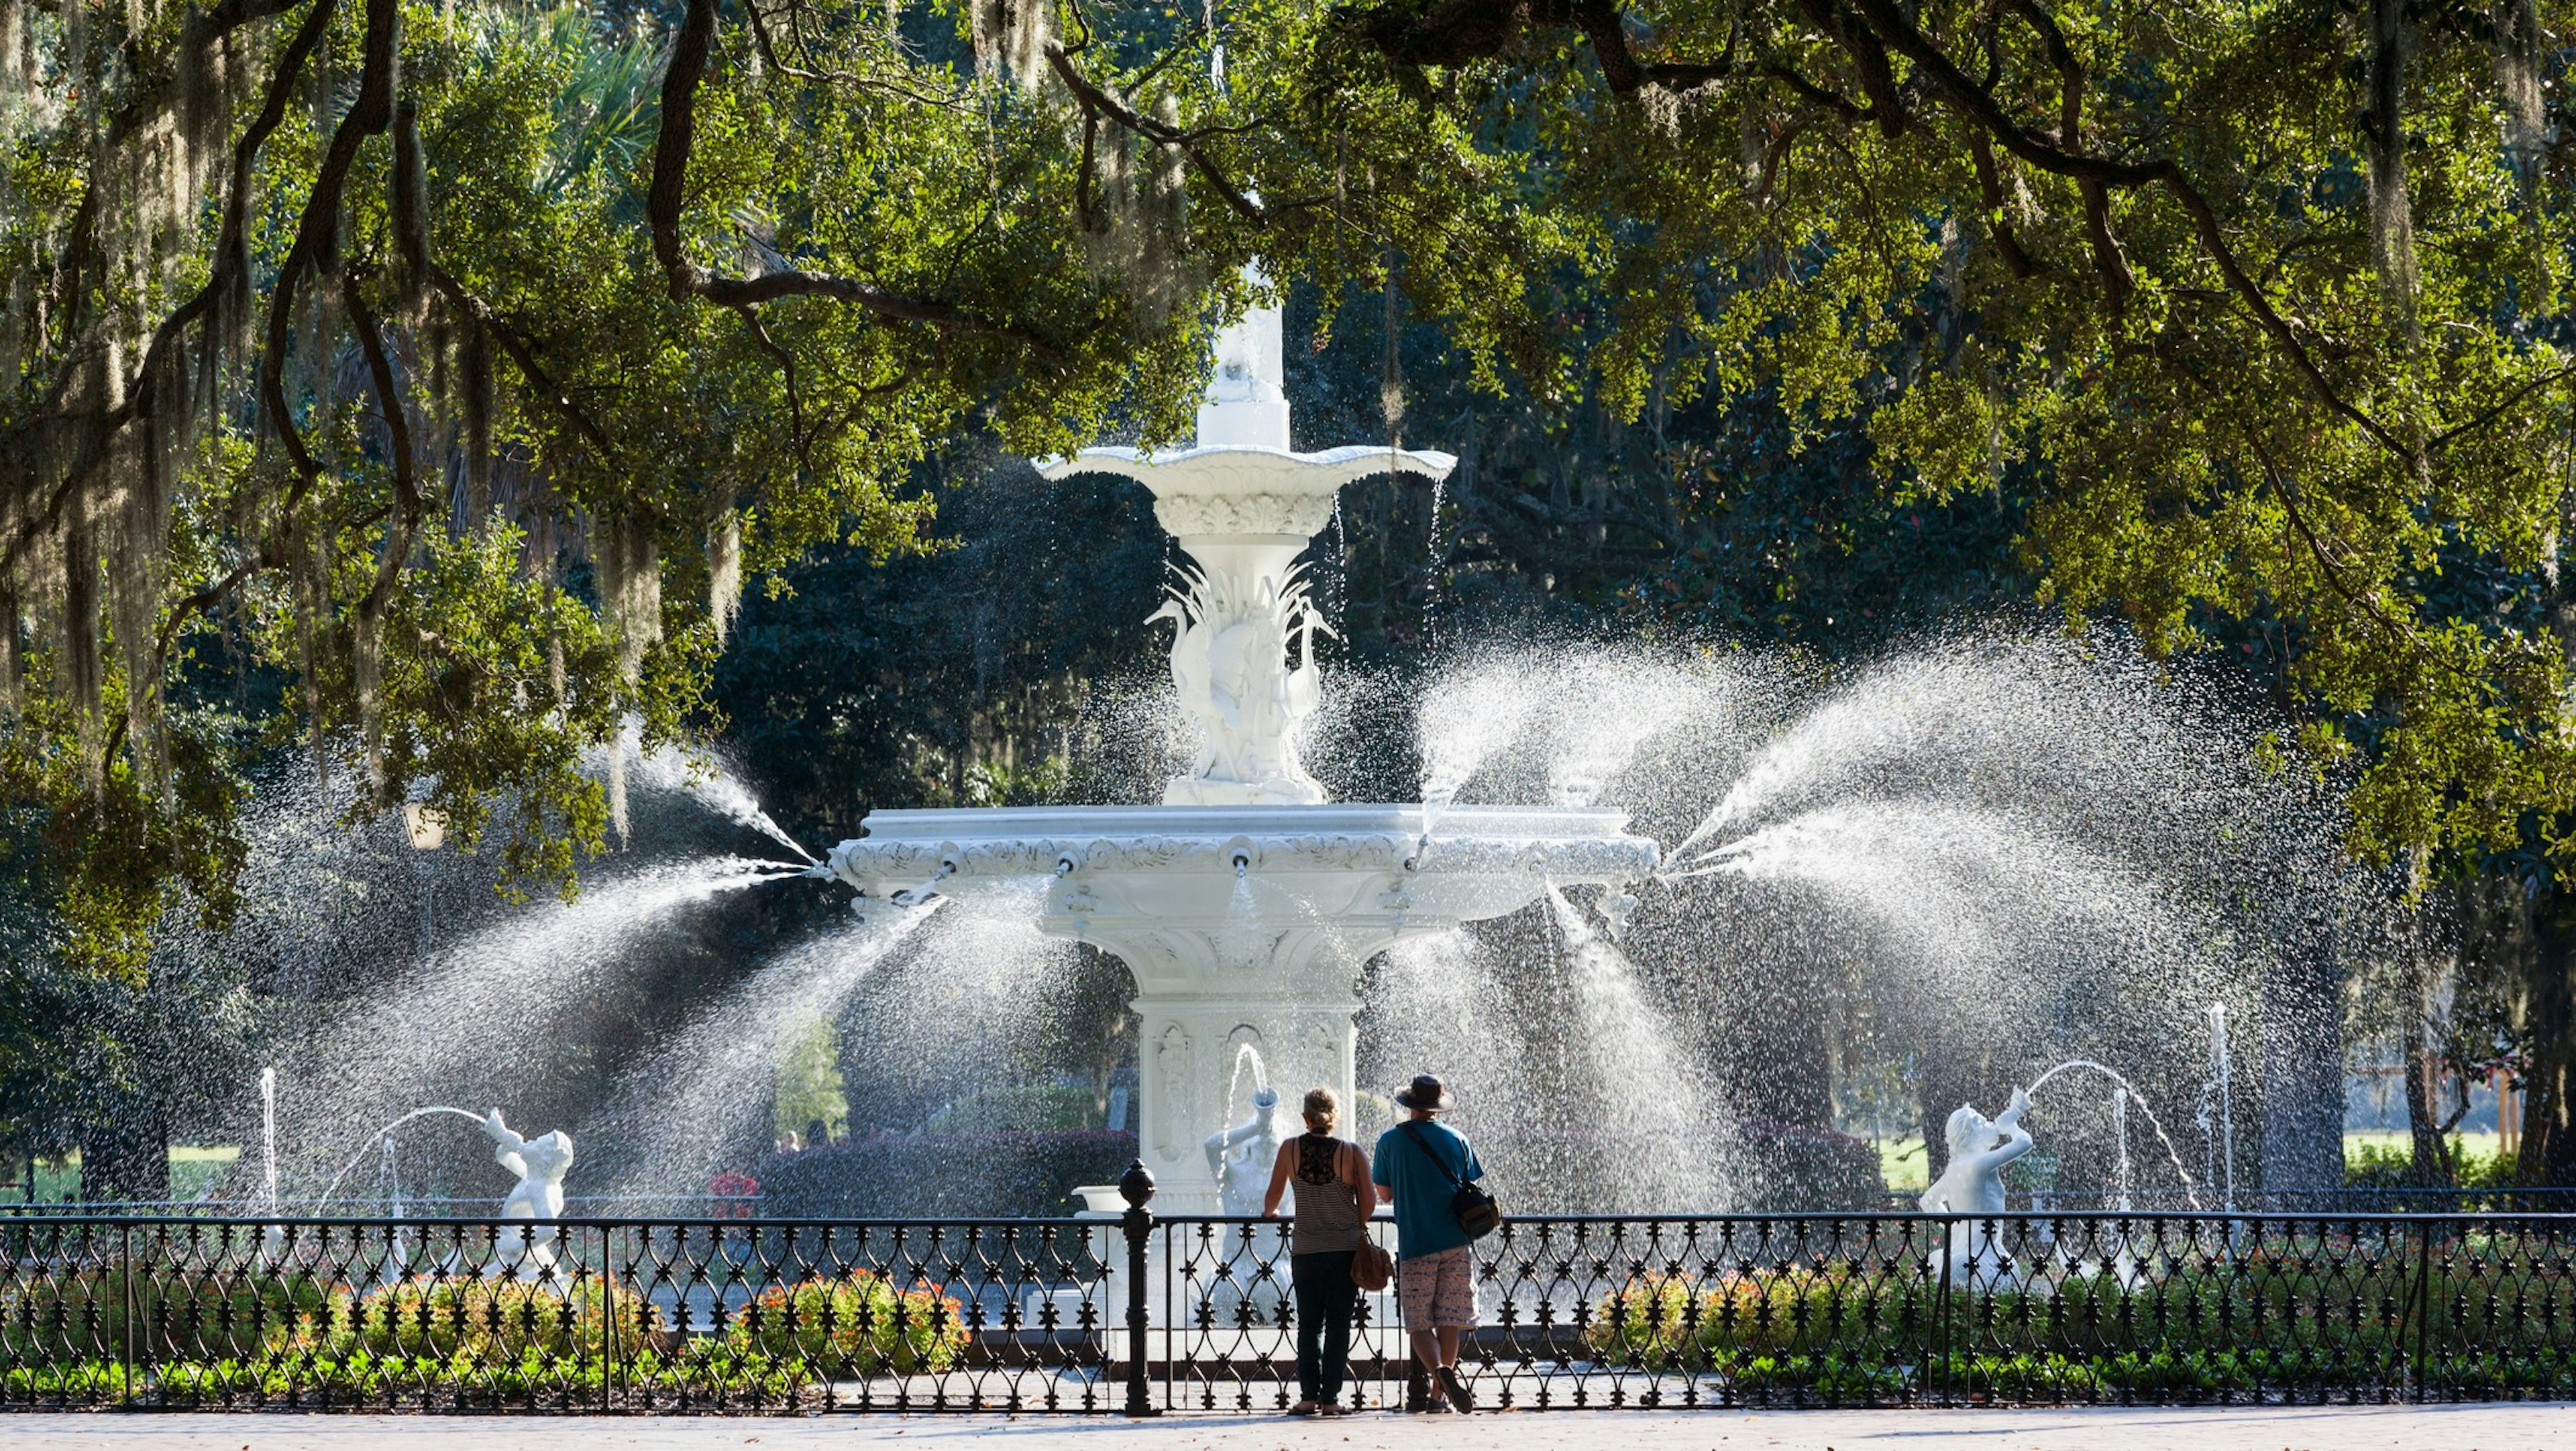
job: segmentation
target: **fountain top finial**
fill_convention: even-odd
[[[1284,394],[1283,327],[1281,310],[1273,304],[1257,304],[1220,332],[1213,346],[1213,372],[1197,413],[1198,447],[1229,446],[1288,451],[1291,445],[1290,406]],[[1247,270],[1247,280],[1259,286],[1267,281],[1256,268]]]
[[[1261,303],[1219,332],[1211,348],[1211,374],[1198,410],[1198,433],[1194,447],[1155,455],[1127,446],[1090,447],[1071,457],[1035,461],[1049,479],[1080,472],[1110,473],[1136,479],[1154,494],[1158,520],[1204,563],[1218,570],[1233,569],[1244,561],[1212,562],[1199,545],[1263,547],[1285,553],[1251,568],[1275,576],[1329,520],[1341,485],[1389,473],[1444,478],[1457,463],[1448,453],[1362,444],[1300,454],[1291,450],[1290,406],[1285,396],[1283,322],[1279,307]],[[1257,293],[1270,285],[1257,267],[1248,267],[1244,276]]]

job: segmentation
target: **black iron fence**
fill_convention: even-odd
[[[2216,1193],[2195,1196],[2176,1189],[2126,1194],[2096,1190],[2040,1190],[2017,1196],[2034,1213],[2097,1211],[2168,1213],[2284,1214],[2307,1217],[2365,1214],[2523,1214],[2576,1213],[2576,1187],[2360,1185],[2325,1189],[2240,1191],[2225,1204]],[[1922,1194],[1918,1191],[1889,1191],[1880,1202],[1898,1213],[1914,1209]]]
[[[1120,1218],[966,1221],[297,1219],[292,1221],[25,1216],[0,1221],[0,1402],[8,1406],[583,1411],[991,1410],[1150,1414],[1165,1410],[1278,1410],[1297,1398],[1289,1264],[1277,1222],[1152,1214],[1148,1203]],[[2576,1215],[2222,1215],[2102,1212],[1959,1218],[1912,1214],[1515,1218],[1476,1248],[1480,1325],[1467,1339],[1466,1374],[1483,1406],[1526,1407],[2459,1400],[2576,1397]],[[1391,1292],[1360,1299],[1346,1402],[1392,1408],[1418,1395]]]

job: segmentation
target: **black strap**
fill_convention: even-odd
[[[1408,1119],[1399,1126],[1408,1132],[1408,1136],[1444,1176],[1450,1180],[1454,1190],[1464,1188],[1464,1182],[1459,1174],[1450,1170],[1424,1134],[1418,1121]]]

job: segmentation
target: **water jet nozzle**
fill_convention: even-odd
[[[936,895],[935,889],[937,885],[956,870],[958,863],[954,858],[944,858],[937,873],[928,880],[915,887],[898,891],[889,895],[888,900],[897,906],[910,908],[922,906]]]
[[[1231,854],[1231,860],[1236,875],[1239,880],[1247,876],[1252,861],[1248,850],[1238,849]]]

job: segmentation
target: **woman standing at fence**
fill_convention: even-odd
[[[1377,1204],[1366,1153],[1358,1144],[1334,1137],[1341,1106],[1331,1089],[1317,1086],[1305,1095],[1302,1110],[1307,1132],[1281,1146],[1264,1202],[1264,1215],[1275,1215],[1293,1185],[1294,1211],[1291,1223],[1292,1273],[1298,1331],[1298,1371],[1301,1397],[1292,1415],[1346,1414],[1339,1400],[1347,1373],[1350,1330],[1359,1290],[1352,1272],[1354,1256],[1367,1242],[1367,1223]]]

